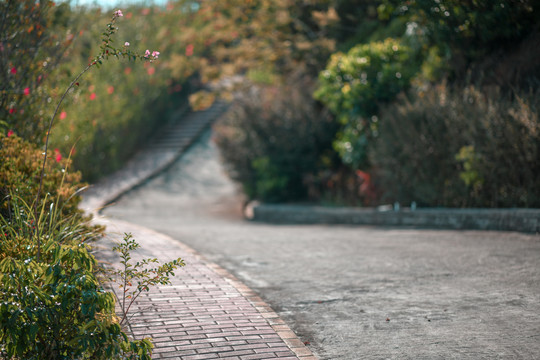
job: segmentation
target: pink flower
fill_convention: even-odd
[[[123,15],[122,11],[121,10],[117,10],[116,12],[115,10],[114,16],[118,17],[122,17]]]
[[[66,118],[67,114],[65,111],[62,111],[59,116],[59,120],[60,118],[61,120]]]
[[[29,87],[26,87],[24,90],[24,95],[29,95],[30,94],[30,90]]]
[[[12,74],[16,74],[17,72],[17,70],[14,66],[13,69],[12,67],[10,71],[11,73]]]
[[[148,75],[153,75],[155,72],[155,68],[153,67],[149,67],[147,70]]]
[[[192,44],[190,44],[186,46],[186,50],[185,52],[186,56],[191,56],[193,55],[194,47]]]
[[[124,46],[129,47],[130,45],[130,43],[126,41],[124,45]]]
[[[145,53],[144,57],[147,58],[151,55],[149,50],[147,49],[145,52]]]
[[[7,134],[7,137],[9,137],[13,135],[14,135],[14,131],[13,130],[9,130]]]
[[[152,58],[153,56],[156,60],[160,54],[161,53],[157,51],[153,51],[152,54]]]
[[[112,94],[114,92],[114,88],[113,86],[109,86],[107,89],[108,94]]]
[[[56,148],[54,151],[55,155],[55,158],[56,162],[60,162],[62,160],[62,156],[59,150],[59,149]]]
[[[96,98],[96,94],[95,93],[91,93],[89,98],[91,99],[89,100],[94,100]]]

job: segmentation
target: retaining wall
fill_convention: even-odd
[[[386,226],[403,226],[423,228],[515,231],[529,233],[540,233],[540,209],[458,209],[436,208],[409,210],[411,209],[381,211],[374,208],[363,208],[329,207],[302,205],[279,205],[251,203],[246,209],[246,217],[256,221],[284,224],[340,224]]]

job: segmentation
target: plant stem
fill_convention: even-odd
[[[40,174],[40,180],[35,202],[34,205],[34,212],[35,220],[37,223],[37,208],[39,201],[41,193],[46,163],[48,150],[49,138],[53,123],[55,118],[64,99],[67,95],[70,89],[76,84],[80,77],[88,71],[96,62],[92,62],[80,73],[77,76],[71,83],[67,89],[66,89],[57,105],[49,123],[47,134],[46,136],[45,147],[42,166]],[[39,227],[36,222],[37,248],[37,262],[41,261],[40,260],[41,252],[41,244]]]

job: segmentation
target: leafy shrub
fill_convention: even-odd
[[[307,195],[305,177],[324,164],[324,157],[331,156],[331,144],[337,125],[328,114],[320,110],[310,94],[310,90],[313,86],[308,79],[304,78],[282,86],[260,87],[251,87],[245,90],[233,105],[231,109],[215,128],[215,138],[223,159],[232,178],[241,184],[248,198],[269,201],[282,201],[304,199]]]
[[[464,88],[451,88],[440,86],[424,93],[412,100],[404,99],[382,111],[379,139],[371,158],[378,173],[379,184],[384,191],[383,200],[407,203],[412,201],[429,206],[540,207],[540,123],[538,119],[538,111],[540,104],[540,94],[539,90],[509,94],[481,91],[471,86]]]
[[[338,136],[334,145],[346,163],[356,167],[368,168],[368,149],[373,138],[377,132],[377,114],[380,104],[394,99],[397,94],[408,87],[411,78],[418,70],[413,58],[412,51],[397,40],[389,39],[384,41],[357,45],[346,54],[340,53],[333,54],[326,69],[319,74],[319,86],[314,96],[323,102],[338,118],[344,126]]]
[[[418,0],[410,1],[405,4],[398,0],[385,0],[380,9],[388,13],[393,11],[407,17],[409,22],[413,22],[425,29],[431,44],[452,53],[452,65],[455,70],[462,71],[471,63],[480,59],[484,56],[503,47],[510,48],[529,34],[533,29],[537,28],[539,11],[537,4],[533,5],[533,1],[515,1],[511,0],[489,1],[473,1],[451,0],[442,1],[424,0]]]
[[[152,344],[148,340],[130,341],[123,332],[116,318],[113,294],[104,291],[97,281],[95,273],[96,260],[90,255],[86,244],[100,235],[100,229],[88,225],[77,205],[80,200],[76,193],[81,175],[65,173],[69,161],[51,153],[46,164],[42,196],[35,210],[32,204],[35,200],[43,157],[42,151],[14,135],[7,137],[0,135],[0,188],[2,192],[2,206],[0,216],[0,354],[1,358],[48,359],[94,358],[99,359],[125,358],[123,354],[148,360]]]
[[[0,353],[3,358],[38,359],[68,359],[81,358],[112,359],[131,358],[150,359],[151,344],[148,339],[130,342],[116,319],[114,295],[103,290],[95,276],[96,259],[88,252],[85,237],[81,237],[81,221],[73,217],[60,216],[55,204],[46,209],[40,207],[40,217],[36,218],[32,208],[16,195],[11,195],[12,216],[0,218]],[[42,244],[41,258],[37,255],[35,236],[40,236]],[[43,217],[49,217],[49,222],[41,221]]]
[[[46,105],[48,96],[46,81],[47,76],[60,62],[62,53],[73,37],[71,34],[63,34],[63,29],[66,21],[65,12],[69,5],[55,6],[52,1],[15,0],[0,1],[0,12],[2,19],[0,26],[0,94],[0,132],[10,129],[26,139],[41,142],[45,128],[44,114],[43,109]]]
[[[0,134],[0,172],[0,215],[6,218],[10,216],[9,205],[11,201],[10,194],[14,194],[28,204],[34,203],[40,181],[40,174],[43,161],[43,151],[23,140],[15,135],[7,136]],[[85,184],[80,182],[81,175],[77,172],[67,172],[71,160],[62,156],[57,150],[48,152],[42,191],[39,206],[47,207],[52,203],[63,203],[61,210],[64,215],[76,215],[82,218],[82,211],[77,208],[81,198],[75,195]]]
[[[45,171],[42,196],[35,209],[32,204],[35,200],[43,155],[37,148],[14,135],[7,137],[0,135],[1,177],[0,185],[3,192],[0,219],[0,358],[39,359],[62,359],[85,358],[107,359],[134,358],[148,359],[152,346],[149,340],[130,341],[123,332],[115,314],[115,303],[113,295],[104,291],[96,279],[96,260],[88,251],[87,244],[101,234],[100,229],[89,225],[77,206],[79,199],[76,192],[80,175],[65,173],[69,161],[50,154]]]

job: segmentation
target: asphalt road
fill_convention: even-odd
[[[241,200],[236,194],[234,185],[225,177],[208,133],[169,170],[129,193],[105,211],[106,215],[127,220],[167,234],[190,246],[235,275],[259,294],[278,313],[318,357],[326,359],[540,359],[540,236],[506,232],[450,231],[342,226],[276,226],[245,221],[241,215]]]

